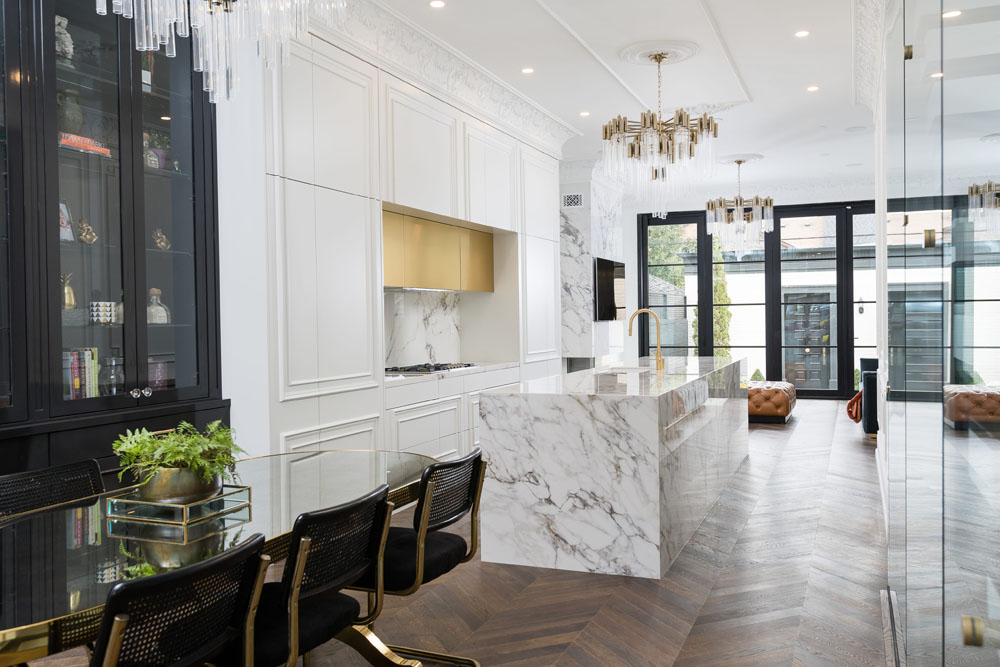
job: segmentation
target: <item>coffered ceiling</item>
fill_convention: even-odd
[[[600,126],[618,113],[634,116],[656,105],[656,66],[626,62],[622,52],[636,43],[655,41],[681,42],[692,53],[686,60],[664,67],[664,109],[712,110],[721,123],[719,154],[758,153],[765,157],[743,170],[747,190],[760,186],[789,203],[874,196],[872,111],[856,103],[853,57],[854,11],[852,0],[538,0],[447,0],[443,9],[430,8],[428,0],[383,0],[383,4],[448,44],[582,132],[563,147],[567,160],[595,158],[600,152]],[[716,196],[735,187],[735,169],[721,166],[715,179],[678,206],[695,208],[703,204],[706,192]],[[800,30],[810,31],[807,37],[794,36]],[[533,67],[534,73],[522,74],[523,67]]]

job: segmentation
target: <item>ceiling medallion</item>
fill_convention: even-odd
[[[711,175],[715,166],[715,145],[718,135],[718,125],[713,117],[708,114],[693,118],[683,109],[674,110],[672,117],[664,118],[662,111],[662,66],[669,56],[667,52],[656,52],[647,57],[657,65],[657,112],[649,110],[641,113],[638,123],[619,115],[602,127],[603,152],[597,168],[606,179],[630,189],[635,197],[648,206],[651,213],[661,218],[666,216],[670,199],[691,189],[694,181]]]
[[[324,21],[343,23],[347,0],[111,0],[111,12],[133,20],[137,51],[162,51],[166,57],[174,57],[176,53],[176,38],[192,37],[193,70],[203,73],[203,87],[214,104],[220,94],[227,100],[234,91],[239,80],[238,59],[239,44],[246,39],[255,41],[267,67],[272,68],[282,60],[292,39],[304,37],[307,33],[310,12]],[[96,0],[96,10],[99,15],[108,14],[108,0]]]
[[[707,232],[719,241],[723,251],[733,251],[740,260],[750,251],[763,249],[764,234],[774,231],[774,203],[771,197],[754,196],[746,200],[742,195],[741,168],[746,161],[742,159],[733,160],[737,167],[737,196],[732,201],[725,198],[709,201],[706,205]]]

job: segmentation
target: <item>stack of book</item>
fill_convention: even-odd
[[[102,513],[99,501],[88,507],[78,508],[71,511],[67,517],[67,548],[78,549],[84,546],[102,545]]]
[[[63,352],[63,367],[64,399],[69,400],[98,397],[100,395],[98,387],[98,376],[100,368],[98,361],[98,349],[91,347],[86,348],[74,348]]]

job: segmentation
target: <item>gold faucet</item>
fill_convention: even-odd
[[[660,319],[654,312],[648,309],[639,309],[629,318],[629,329],[628,331],[630,338],[633,334],[632,329],[634,319],[641,313],[646,313],[650,315],[654,318],[656,325],[657,339],[656,370],[664,370],[665,366],[665,362],[661,352],[661,336]]]

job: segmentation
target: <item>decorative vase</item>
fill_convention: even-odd
[[[79,103],[78,91],[72,90],[63,90],[57,94],[58,116],[59,126],[61,130],[74,134],[79,134],[84,122],[84,115]]]
[[[155,473],[151,479],[139,488],[139,494],[144,500],[172,504],[189,504],[215,496],[222,490],[222,480],[220,476],[216,476],[210,481],[206,482],[200,474],[187,468],[164,468]]]
[[[72,277],[71,273],[61,274],[61,282],[63,289],[63,301],[62,306],[63,310],[72,310],[76,308],[76,303],[75,294],[70,282]]]

